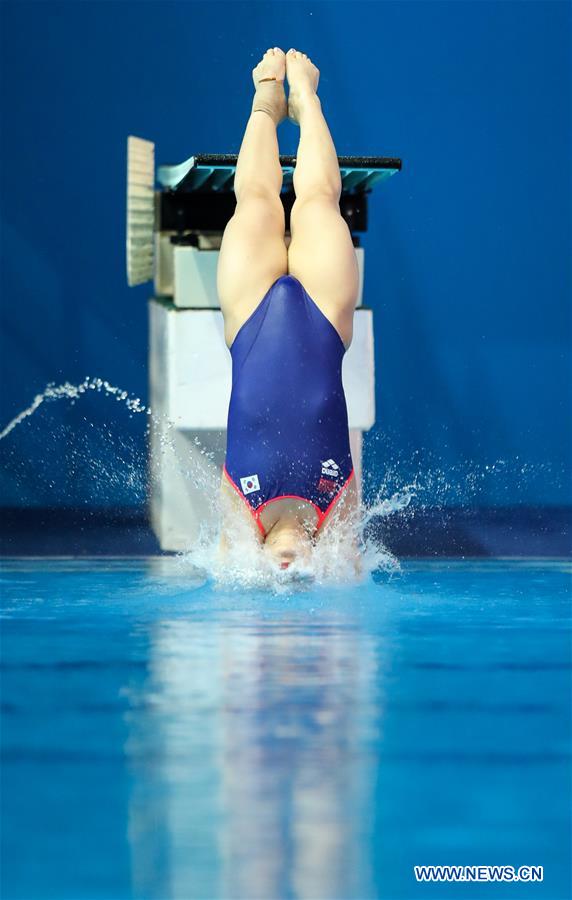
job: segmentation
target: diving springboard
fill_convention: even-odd
[[[165,190],[195,192],[229,192],[233,190],[238,155],[222,154],[198,154],[177,165],[162,165],[158,167],[157,180]],[[402,159],[370,156],[342,156],[338,158],[342,181],[342,191],[366,191],[402,169]],[[293,190],[293,175],[296,163],[296,156],[286,156],[279,156],[283,174],[283,191]]]
[[[195,154],[180,164],[155,166],[155,142],[129,135],[128,140],[127,169],[127,225],[126,229],[127,279],[131,287],[152,280],[157,270],[157,244],[164,235],[174,245],[197,244],[200,236],[221,236],[235,209],[234,182],[238,154]],[[348,226],[355,246],[359,246],[359,233],[368,230],[368,197],[373,187],[401,170],[402,162],[400,158],[369,156],[339,156],[338,160],[342,181],[340,212]],[[295,198],[293,183],[296,156],[279,155],[283,178],[281,197],[285,213],[285,231],[290,231],[290,214]]]

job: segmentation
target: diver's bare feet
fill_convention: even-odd
[[[284,82],[286,71],[285,53],[279,48],[269,48],[252,72],[253,79],[256,90],[252,106],[252,112],[262,111],[268,114],[277,126],[287,115],[287,106],[284,88]]]
[[[307,55],[294,49],[290,49],[286,55],[286,67],[289,86],[288,109],[288,115],[291,120],[299,124],[300,117],[305,103],[311,98],[315,101],[320,72]]]

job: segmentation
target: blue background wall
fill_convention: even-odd
[[[381,474],[390,466],[404,480],[430,468],[441,473],[435,480],[435,499],[455,505],[460,496],[444,485],[479,481],[476,504],[553,504],[570,502],[570,251],[571,241],[570,4],[543,2],[196,3],[190,2],[2,2],[2,20],[2,381],[0,422],[5,425],[50,381],[79,381],[86,375],[101,376],[146,400],[147,286],[129,290],[125,278],[124,243],[126,140],[129,133],[156,141],[158,162],[179,162],[195,152],[237,152],[251,101],[251,69],[268,46],[299,47],[321,67],[320,93],[339,154],[401,155],[404,171],[373,192],[370,207],[370,230],[366,236],[366,303],[376,310],[379,424],[368,440],[368,467]],[[144,501],[145,422],[108,401],[91,398],[75,405],[53,403],[0,444],[2,504],[133,505]],[[279,129],[282,153],[295,153],[297,130],[289,121]],[[499,477],[484,475],[497,460],[503,460]]]

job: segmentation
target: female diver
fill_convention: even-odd
[[[347,411],[341,376],[342,359],[351,342],[353,317],[359,288],[357,260],[349,229],[340,212],[341,178],[336,150],[316,94],[320,72],[306,55],[291,48],[287,54],[277,47],[269,49],[253,71],[255,95],[237,162],[234,185],[237,207],[224,232],[217,271],[217,288],[224,318],[225,338],[232,357],[232,390],[229,409],[226,458],[221,486],[223,518],[221,540],[223,550],[232,543],[238,516],[245,517],[257,539],[280,568],[309,562],[312,546],[335,521],[351,521],[359,506],[350,448]],[[284,207],[280,198],[282,179],[276,127],[287,117],[300,126],[300,138],[293,181],[296,198],[291,212],[290,243],[286,244]],[[286,75],[289,83],[288,102],[283,88]]]

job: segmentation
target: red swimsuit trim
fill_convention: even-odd
[[[263,509],[270,504],[283,499],[299,499],[312,505],[317,513],[318,519],[318,523],[316,529],[316,533],[319,531],[328,515],[337,503],[351,481],[355,476],[355,471],[352,469],[347,479],[336,495],[329,504],[324,512],[312,501],[307,498],[297,495],[283,495],[267,500],[254,509],[230,476],[225,466],[223,466],[223,473],[228,481],[243,501],[254,518],[258,527],[265,539],[266,535],[265,529],[260,520],[260,516]]]

